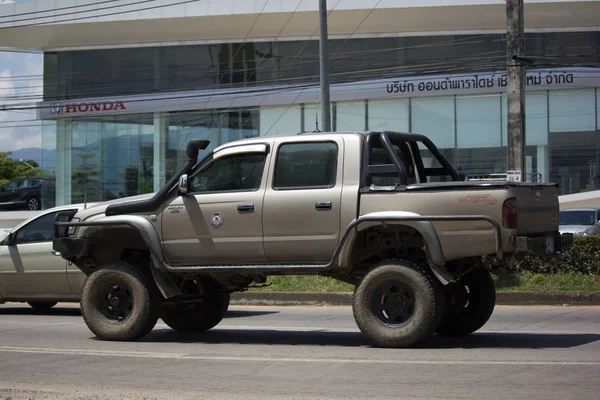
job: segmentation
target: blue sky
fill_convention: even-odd
[[[12,52],[0,52],[0,105],[10,104],[15,96],[35,95],[40,97],[34,101],[41,100],[42,89],[43,58],[41,54]],[[32,147],[41,147],[41,121],[30,121],[36,118],[35,110],[15,112],[8,112],[0,111],[0,151],[12,151],[23,148]],[[29,1],[30,0],[0,0],[0,4]],[[15,127],[15,125],[38,125],[29,127]],[[34,76],[30,78],[23,78],[23,76]]]

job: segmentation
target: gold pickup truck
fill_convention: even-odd
[[[572,244],[572,235],[559,233],[558,185],[491,181],[466,183],[426,136],[394,132],[321,133],[247,139],[222,145],[198,161],[198,153],[208,147],[208,141],[195,140],[188,143],[188,163],[158,193],[106,202],[75,213],[61,213],[62,222],[57,222],[53,248],[87,275],[81,299],[82,314],[92,333],[105,340],[135,340],[151,332],[159,317],[174,330],[195,332],[207,330],[219,324],[228,308],[231,293],[265,282],[269,275],[320,274],[356,285],[352,306],[356,323],[369,342],[378,347],[409,347],[434,334],[458,336],[473,333],[487,322],[495,306],[495,286],[488,270],[477,265],[482,256],[493,256],[500,262],[509,262],[520,254],[558,255]]]

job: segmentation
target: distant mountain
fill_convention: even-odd
[[[23,159],[26,160],[32,160],[40,164],[42,159],[42,148],[31,148],[25,148],[14,151],[10,156],[13,160]]]

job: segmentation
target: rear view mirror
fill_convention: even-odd
[[[178,186],[178,193],[181,195],[186,195],[188,192],[188,174],[184,174],[180,176]]]

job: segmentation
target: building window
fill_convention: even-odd
[[[594,89],[577,89],[575,90],[569,90],[551,91],[549,95],[550,125],[550,132],[564,132],[587,131],[592,131],[596,129],[595,114],[595,96]]]
[[[301,119],[302,111],[300,106],[286,106],[282,107],[261,107],[260,112],[260,136],[271,136],[295,134],[301,132]]]

